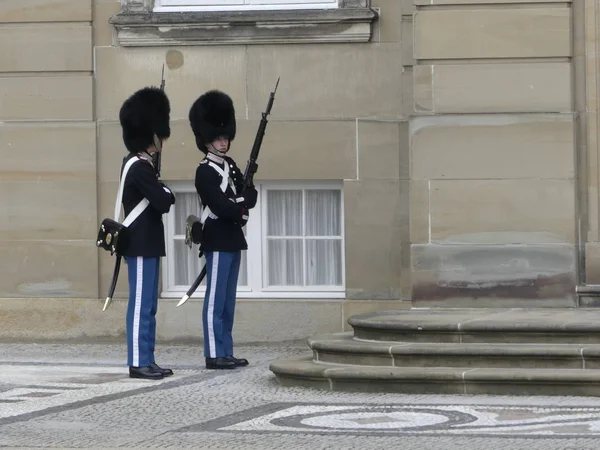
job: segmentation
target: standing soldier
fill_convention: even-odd
[[[227,94],[213,89],[199,97],[191,107],[189,115],[190,124],[195,136],[197,147],[206,155],[196,170],[195,185],[203,206],[200,222],[201,228],[200,250],[206,256],[207,279],[203,310],[204,352],[207,369],[228,369],[249,365],[247,360],[234,357],[232,333],[236,300],[236,291],[241,259],[241,251],[247,249],[247,244],[242,228],[248,218],[248,211],[255,206],[257,199],[257,192],[253,185],[242,193],[243,176],[233,159],[226,155],[236,134],[236,122],[233,102]]]
[[[132,224],[128,226],[127,238],[122,248],[122,254],[127,262],[129,286],[129,300],[126,318],[129,374],[130,378],[159,379],[173,374],[172,369],[163,369],[156,364],[154,355],[156,328],[155,317],[158,305],[158,286],[160,258],[165,256],[165,242],[162,215],[168,212],[175,199],[173,193],[163,184],[159,182],[153,160],[155,153],[161,151],[163,141],[170,137],[170,104],[165,92],[152,86],[138,91],[125,101],[121,108],[119,117],[122,128],[124,143],[129,153],[124,159],[121,171],[130,160],[135,159],[123,181],[123,207],[125,216],[129,215],[136,206],[147,202],[147,206]]]

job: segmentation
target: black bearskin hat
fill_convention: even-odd
[[[146,87],[136,92],[125,101],[120,110],[119,117],[123,132],[123,140],[129,152],[138,152],[147,150],[154,142],[154,134],[162,141],[170,137],[170,102],[165,92],[155,87]]]
[[[206,144],[210,143],[220,136],[224,136],[233,141],[236,134],[236,123],[234,106],[231,98],[226,94],[217,90],[211,90],[199,97],[192,106],[189,113],[189,118],[191,127],[196,138],[196,143],[199,149],[206,153],[207,149]]]

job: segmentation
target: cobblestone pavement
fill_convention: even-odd
[[[175,375],[158,382],[128,379],[123,359],[126,352],[123,345],[21,344],[0,344],[0,448],[120,448],[279,449],[410,449],[477,450],[511,449],[577,450],[600,449],[600,398],[550,397],[453,396],[331,393],[311,389],[279,387],[268,367],[269,362],[276,358],[307,353],[307,347],[237,347],[238,355],[250,359],[250,367],[230,371],[205,370],[200,346],[158,346],[158,363],[175,369]]]

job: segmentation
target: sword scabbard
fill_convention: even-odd
[[[115,265],[111,282],[108,294],[104,304],[103,311],[105,311],[110,306],[116,287],[118,279],[122,257],[118,254],[116,257]]]
[[[180,301],[177,305],[177,307],[178,307],[184,304],[190,298],[206,276],[206,265],[205,265],[202,270],[200,274],[196,279],[186,294]]]

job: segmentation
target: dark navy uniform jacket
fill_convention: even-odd
[[[217,218],[207,218],[204,226],[201,247],[202,251],[238,251],[247,249],[247,243],[242,228],[242,217],[245,207],[249,209],[254,208],[256,201],[256,188],[251,188],[253,192],[249,201],[245,199],[241,201],[236,201],[237,198],[242,196],[243,175],[232,158],[226,156],[222,158],[209,153],[207,157],[201,161],[196,171],[195,182],[196,189],[201,199],[203,207],[208,206],[212,212]],[[231,181],[236,189],[235,193],[229,182],[224,193],[221,189],[222,176],[209,163],[216,164],[219,168],[224,169],[224,161],[228,162]]]
[[[132,165],[127,174],[123,191],[123,208],[126,217],[137,204],[145,197],[150,203],[138,218],[128,227],[127,237],[121,255],[135,257],[162,257],[166,255],[165,248],[164,226],[162,219],[162,215],[168,212],[175,199],[174,194],[159,181],[149,155],[144,153],[138,154],[132,153],[124,158],[121,171],[128,160],[132,158],[139,158],[140,160]]]

